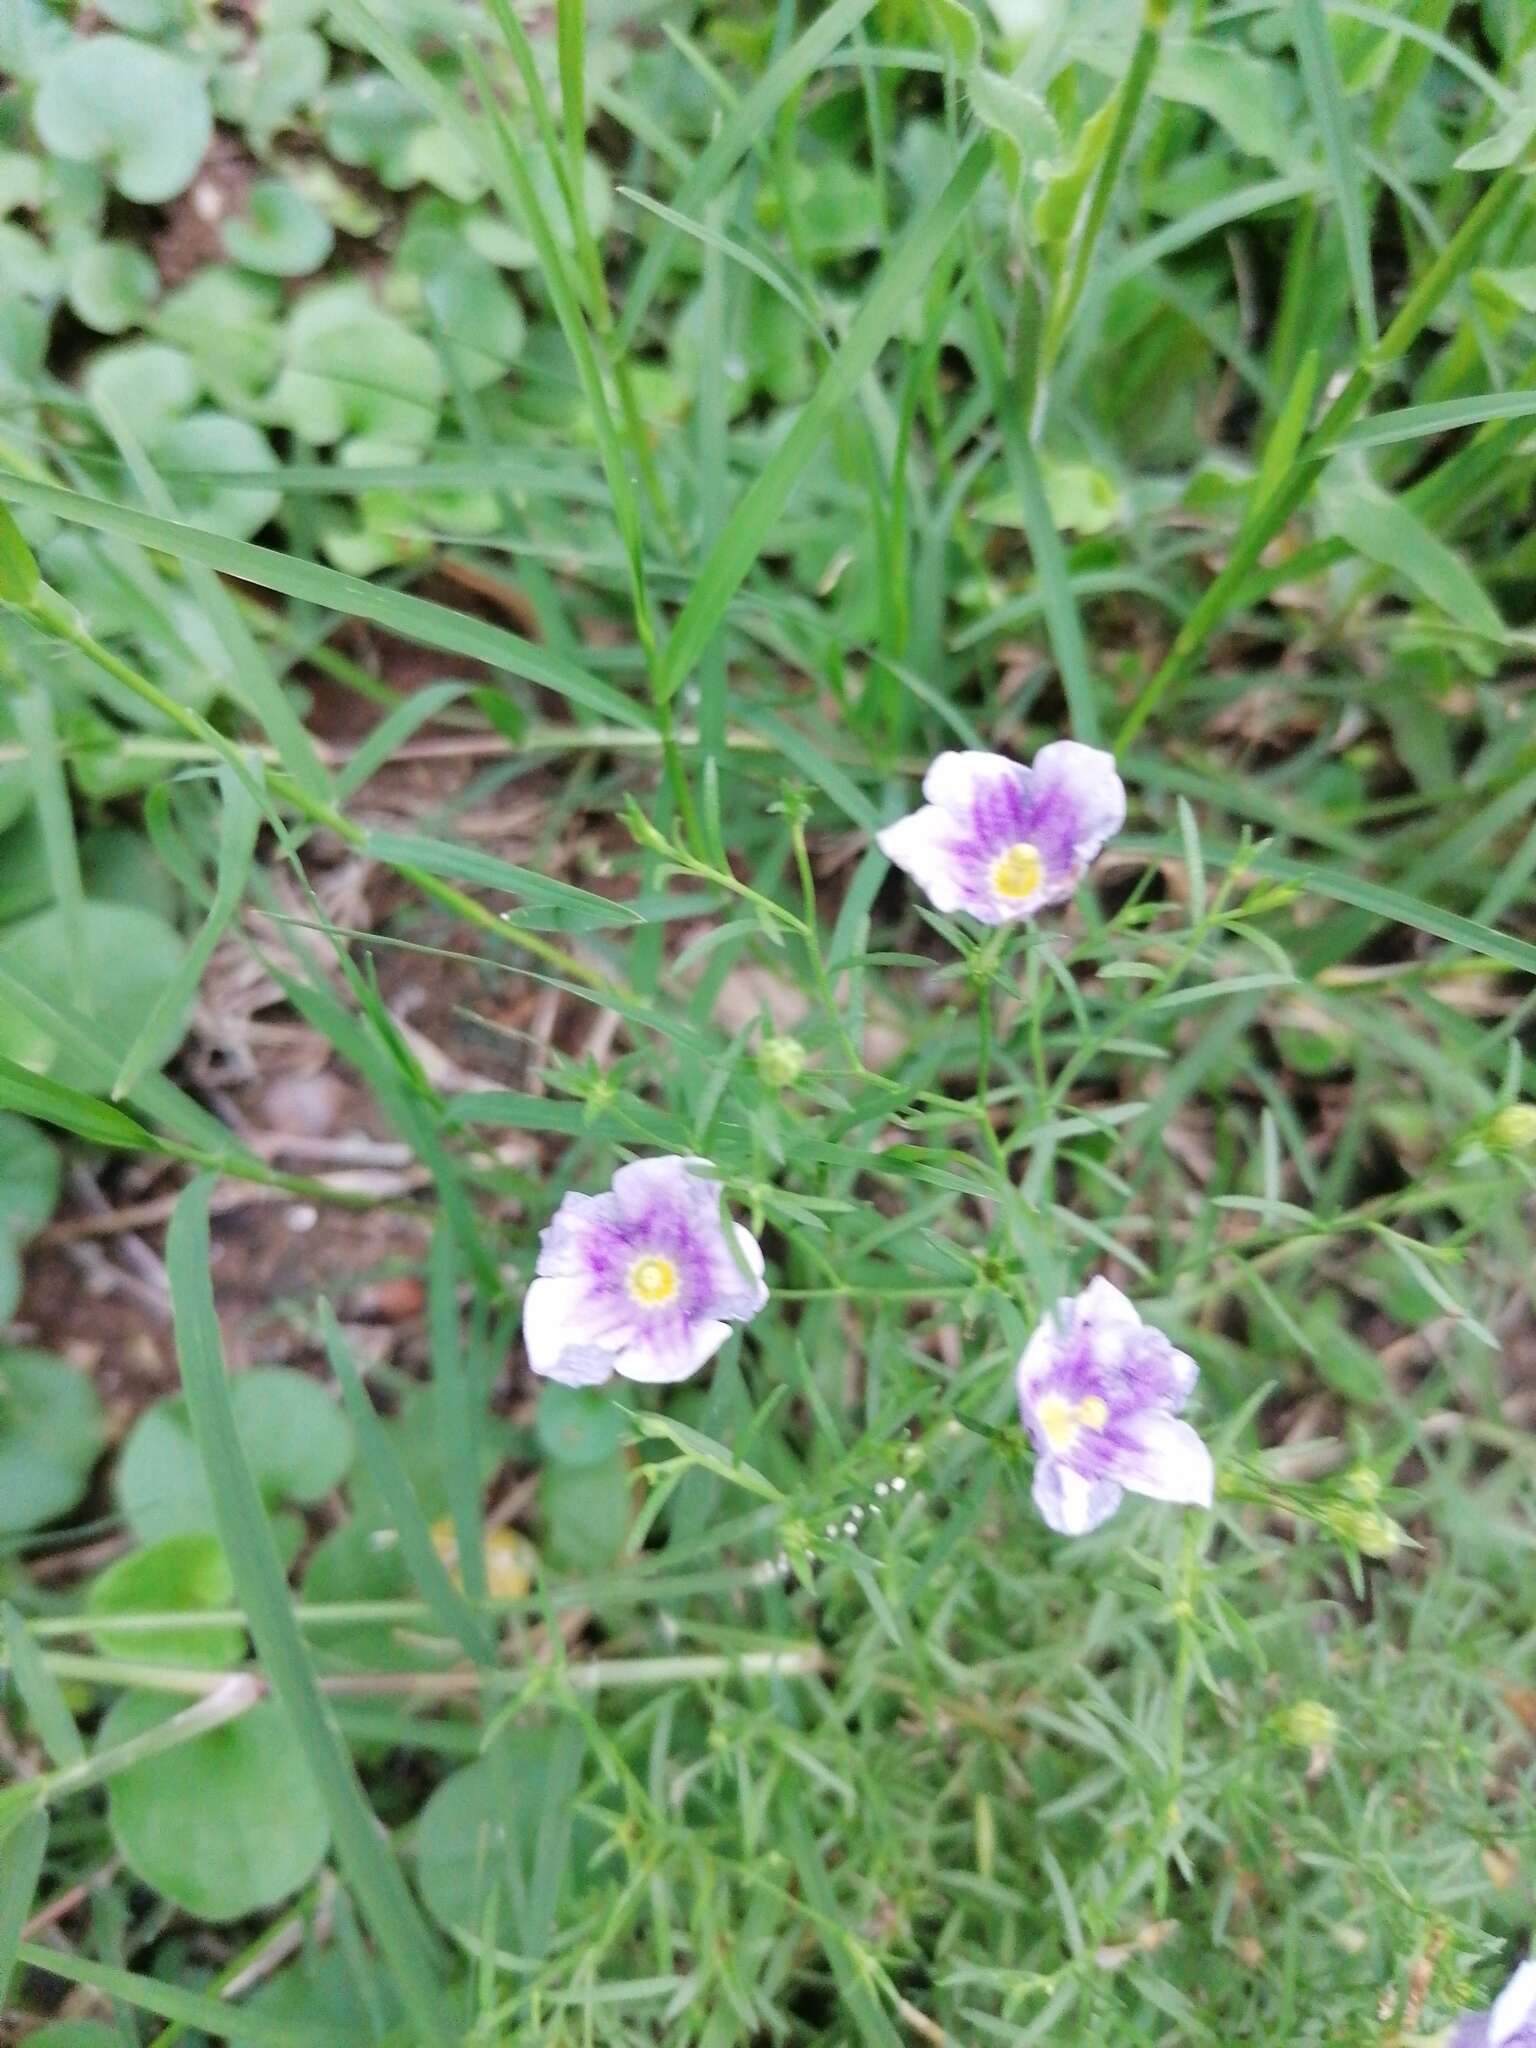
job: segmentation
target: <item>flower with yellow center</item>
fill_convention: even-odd
[[[993,863],[991,874],[992,887],[999,898],[1008,903],[1021,902],[1034,896],[1040,888],[1043,876],[1043,862],[1035,846],[1024,840],[1010,846]]]
[[[678,1273],[672,1262],[661,1254],[647,1254],[638,1258],[630,1265],[626,1278],[627,1289],[632,1299],[643,1307],[654,1308],[666,1305],[676,1296],[678,1289]]]
[[[1059,1394],[1051,1393],[1040,1398],[1036,1405],[1036,1417],[1052,1450],[1059,1454],[1070,1449],[1082,1429],[1102,1430],[1108,1419],[1107,1403],[1098,1396],[1086,1396],[1074,1403]]]

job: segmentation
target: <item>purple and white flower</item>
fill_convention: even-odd
[[[1095,1529],[1115,1511],[1127,1490],[1158,1500],[1210,1507],[1214,1475],[1210,1453],[1193,1427],[1177,1418],[1199,1376],[1195,1363],[1159,1331],[1143,1323],[1134,1305],[1106,1279],[1096,1277],[1080,1295],[1058,1301],[1032,1334],[1016,1368],[1021,1418],[1038,1452],[1032,1494],[1046,1522],[1060,1534],[1079,1535]]]
[[[1488,2013],[1466,2015],[1452,2034],[1447,2048],[1536,2048],[1536,1961],[1528,1960],[1520,1966]]]
[[[525,1297],[522,1327],[532,1371],[570,1386],[597,1386],[615,1373],[634,1381],[660,1383],[684,1380],[699,1370],[729,1337],[731,1324],[749,1322],[768,1300],[761,1249],[748,1231],[723,1214],[721,1184],[694,1171],[702,1162],[666,1156],[623,1166],[604,1195],[567,1194],[542,1235],[536,1276]]]
[[[1029,768],[1002,755],[974,751],[942,753],[931,765],[923,781],[924,806],[881,830],[876,841],[889,860],[911,875],[942,913],[965,912],[984,924],[997,925],[1032,916],[1041,909],[1069,898],[1103,845],[1124,826],[1127,799],[1111,753],[1065,739],[1043,746]]]

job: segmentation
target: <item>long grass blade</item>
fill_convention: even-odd
[[[669,699],[681,687],[722,619],[801,475],[900,321],[919,285],[959,225],[992,160],[990,137],[977,137],[969,145],[946,185],[913,223],[900,247],[894,252],[798,419],[735,509],[702,566],[689,599],[677,619],[663,655],[660,690]]]
[[[1321,132],[1343,235],[1361,347],[1368,352],[1374,348],[1379,335],[1371,260],[1369,227],[1363,197],[1369,187],[1354,150],[1348,115],[1321,0],[1293,0],[1292,29],[1306,90]]]
[[[422,2042],[437,2048],[455,2048],[460,2038],[438,1977],[435,1948],[388,1844],[381,1834],[334,1723],[327,1714],[292,1606],[270,1525],[241,1442],[230,1398],[211,1281],[209,1205],[214,1182],[205,1177],[193,1183],[179,1200],[168,1235],[167,1256],[178,1350],[189,1420],[213,1499],[218,1527],[257,1653],[304,1753],[331,1822],[338,1857]]]

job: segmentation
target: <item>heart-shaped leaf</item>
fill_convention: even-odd
[[[245,1452],[268,1507],[287,1501],[309,1504],[324,1498],[345,1474],[352,1458],[352,1433],[334,1401],[317,1381],[286,1368],[255,1368],[233,1379],[231,1396]],[[149,1542],[177,1532],[214,1530],[216,1519],[182,1399],[161,1400],[141,1415],[126,1440],[117,1466],[116,1490],[125,1515],[142,1541]]]
[[[238,1660],[246,1647],[244,1630],[226,1622],[194,1627],[120,1628],[98,1625],[113,1617],[155,1614],[192,1614],[231,1607],[235,1595],[228,1562],[218,1538],[203,1532],[188,1532],[168,1537],[132,1552],[112,1565],[95,1580],[86,1598],[86,1611],[93,1619],[92,1637],[103,1656],[189,1667],[223,1667]]]
[[[247,540],[276,515],[282,500],[278,488],[219,483],[219,472],[240,474],[279,468],[267,437],[251,422],[208,410],[169,424],[152,444],[151,454],[181,512],[197,526]]]
[[[180,966],[186,948],[177,933],[157,914],[131,905],[87,901],[82,908],[88,996],[87,1015],[80,1017],[75,982],[73,922],[54,906],[0,932],[0,1052],[70,1087],[99,1092],[109,1090],[116,1070],[110,1048],[132,1044]],[[51,1009],[87,1028],[103,1049],[100,1056],[60,1044],[47,1019]],[[155,1050],[157,1064],[170,1056],[185,1030],[184,1013],[167,1019]]]
[[[305,276],[320,268],[331,253],[334,237],[329,221],[294,185],[281,178],[262,180],[250,192],[245,215],[232,218],[223,225],[222,237],[226,253],[237,263],[265,275],[284,277]]]
[[[71,308],[83,323],[101,334],[117,334],[142,322],[159,291],[159,275],[152,260],[140,249],[127,242],[111,241],[90,244],[78,252],[69,269],[68,296]]]
[[[72,42],[47,64],[34,108],[34,122],[44,146],[61,156],[102,164],[118,191],[138,203],[162,203],[186,189],[200,165],[212,135],[212,113],[202,73],[192,65],[150,44],[110,32]]]
[[[231,1922],[291,1895],[315,1872],[329,1844],[329,1824],[297,1741],[279,1705],[264,1701],[234,1720],[126,1768],[109,1781],[109,1818],[118,1849],[136,1876],[201,1920]],[[102,1724],[97,1748],[107,1751],[161,1726],[181,1705],[146,1694],[128,1694],[118,1701]]]
[[[37,1527],[62,1515],[80,1498],[104,1440],[104,1420],[94,1388],[86,1375],[50,1354],[38,1350],[0,1349],[0,1533],[9,1534]]]

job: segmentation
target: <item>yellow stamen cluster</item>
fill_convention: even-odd
[[[677,1270],[670,1260],[659,1254],[648,1254],[636,1259],[628,1269],[627,1287],[632,1299],[644,1307],[660,1307],[673,1299],[678,1290]]]
[[[1108,1419],[1107,1403],[1099,1396],[1087,1396],[1074,1403],[1059,1394],[1047,1394],[1036,1404],[1035,1413],[1052,1451],[1062,1453],[1070,1449],[1082,1429],[1102,1430]]]
[[[1043,864],[1037,849],[1029,842],[1019,842],[1010,846],[993,864],[991,872],[992,887],[997,896],[1007,901],[1022,901],[1034,895],[1039,889],[1043,875]]]

